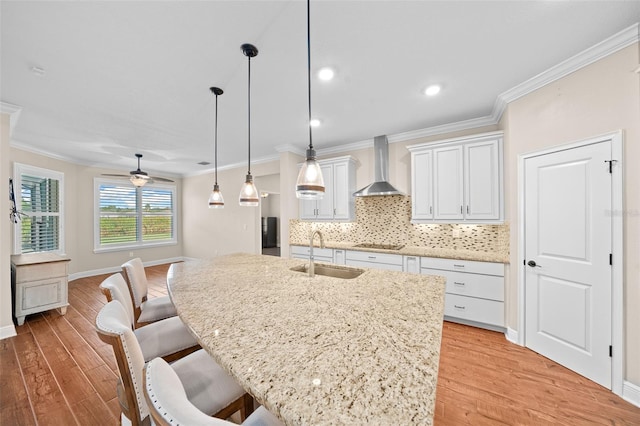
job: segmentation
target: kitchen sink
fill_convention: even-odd
[[[315,275],[319,275],[343,279],[352,279],[357,277],[361,275],[365,271],[361,269],[339,266],[320,264],[314,264],[314,269]],[[290,268],[292,271],[297,272],[308,274],[309,267],[308,263],[304,265]]]

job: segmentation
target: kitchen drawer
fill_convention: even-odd
[[[445,310],[444,315],[452,318],[456,318],[502,327],[504,327],[504,302],[476,298],[452,294],[445,294]]]
[[[504,264],[500,263],[485,262],[464,260],[459,260],[440,258],[423,257],[421,260],[421,267],[423,268],[447,270],[461,272],[473,273],[500,276],[504,276]]]
[[[397,264],[382,263],[378,263],[374,261],[370,262],[365,261],[355,260],[347,258],[346,263],[347,266],[363,267],[367,268],[371,268],[385,270],[396,271],[403,272],[403,267],[401,262],[398,266]]]
[[[364,251],[359,251],[347,250],[346,255],[347,265],[350,261],[369,262],[373,263],[395,265],[400,267],[399,271],[402,271],[403,262],[402,255],[385,253],[368,252]]]
[[[67,277],[67,262],[50,262],[48,263],[21,265],[16,265],[16,281],[17,283],[41,280],[53,277]]]
[[[324,258],[329,259],[326,261],[332,262],[333,258],[333,249],[329,248],[324,248],[314,247],[314,258],[320,260],[319,258]],[[309,258],[310,250],[309,246],[291,246],[291,253],[292,257],[297,258]],[[301,255],[303,257],[297,257]]]
[[[504,301],[504,278],[500,276],[476,274],[465,273],[434,269],[422,268],[421,270],[422,274],[433,275],[438,275],[446,277],[446,293],[475,297],[500,301]]]

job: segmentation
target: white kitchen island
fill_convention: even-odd
[[[211,356],[263,405],[289,425],[368,424],[433,424],[444,304],[444,278],[368,269],[356,279],[342,279],[317,275],[313,278],[289,268],[305,264],[302,260],[243,254],[236,254],[204,261],[192,261],[171,265],[168,276],[169,293],[181,317]]]

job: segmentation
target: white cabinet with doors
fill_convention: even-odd
[[[321,167],[325,184],[325,192],[324,197],[320,200],[300,200],[299,215],[301,220],[326,220],[349,221],[354,219],[355,215],[355,203],[353,195],[355,191],[355,160],[350,156],[345,156],[336,158],[318,161]]]
[[[503,221],[503,172],[502,149],[502,132],[493,132],[484,134],[410,146],[412,170],[411,178],[412,184],[412,222],[449,222],[498,223]]]
[[[70,258],[50,252],[40,252],[11,256],[11,262],[15,272],[15,309],[14,314],[19,325],[23,325],[26,315],[41,312],[56,308],[61,315],[65,315],[68,304],[68,264]]]
[[[421,273],[420,268],[420,256],[415,256],[403,255],[403,271],[408,273],[419,274]]]

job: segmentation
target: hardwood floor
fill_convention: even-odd
[[[445,322],[437,390],[435,425],[586,425],[590,424],[623,425],[640,425],[640,408],[631,405],[604,388],[529,350],[508,342],[503,334]],[[116,396],[117,367],[111,348],[98,338],[94,326],[95,316],[106,300],[97,287],[107,275],[74,280],[69,285],[69,307],[64,317],[53,311],[29,316],[16,337],[0,340],[0,422],[1,426],[18,425],[113,425],[119,422],[119,408]],[[165,280],[168,264],[145,269],[150,285],[150,297],[166,294]]]

